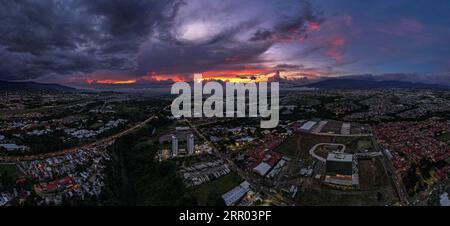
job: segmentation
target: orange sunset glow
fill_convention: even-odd
[[[240,70],[225,70],[207,71],[202,73],[203,80],[217,80],[227,82],[243,83],[252,82],[264,82],[268,80],[268,78],[272,76],[274,72],[273,69],[253,69],[248,67]],[[107,78],[103,75],[101,79],[90,78],[85,81],[89,84],[110,84],[117,85],[136,84],[139,80],[146,81],[164,81],[183,82],[187,82],[192,81],[193,75],[186,76],[174,74],[175,75],[163,74],[159,74],[155,72],[151,72],[147,74],[149,75],[138,77],[133,79],[125,80],[119,80],[111,79]]]
[[[180,75],[173,75],[159,74],[155,72],[150,72],[148,75],[143,77],[144,80],[159,81],[167,81],[171,80],[175,82],[181,82],[186,81],[185,77],[184,77]]]
[[[95,83],[100,84],[132,84],[136,83],[136,80],[93,80],[89,79],[88,78],[87,83],[91,84]]]
[[[208,71],[203,73],[203,79],[206,80],[217,80],[224,81],[241,83],[244,82],[262,82],[267,81],[267,80],[270,76],[271,73],[273,73],[273,70],[265,69],[244,69],[240,70],[228,70]],[[253,78],[251,77],[254,76]]]

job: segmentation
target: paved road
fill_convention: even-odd
[[[259,193],[263,193],[275,201],[285,204],[290,205],[295,205],[295,202],[286,198],[281,195],[272,193],[270,188],[267,187],[261,183],[261,179],[256,178],[250,175],[235,164],[233,160],[232,160],[227,156],[219,151],[217,147],[212,143],[199,131],[197,129],[189,120],[185,119],[189,126],[196,134],[207,142],[213,149],[215,154],[220,158],[226,161],[230,166],[231,169],[237,173],[240,177],[249,182],[251,186],[255,191]]]
[[[69,108],[74,107],[80,104],[86,105],[94,103],[98,101],[103,101],[100,99],[96,99],[94,100],[90,100],[86,102],[86,100],[79,100],[65,105],[49,106],[45,106],[37,108],[29,109],[17,109],[9,110],[11,109],[4,110],[0,110],[0,117],[12,117],[10,116],[16,117],[19,115],[27,114],[32,113],[46,111],[57,109],[59,110],[61,109],[65,109]]]
[[[385,153],[379,146],[374,137],[372,137],[372,141],[374,145],[376,150],[382,153],[383,153],[382,160],[383,167],[384,167],[389,177],[390,177],[394,184],[401,203],[404,205],[408,205],[410,204],[409,199],[409,197],[405,187],[401,179],[397,174],[395,169],[392,165],[390,160],[388,158]]]
[[[316,154],[315,153],[314,151],[320,146],[324,145],[331,146],[338,146],[343,148],[339,151],[343,153],[344,153],[346,148],[346,146],[342,144],[330,143],[320,143],[315,145],[309,150],[309,154],[311,155],[315,158],[324,163],[326,162],[326,159]]]
[[[64,150],[60,151],[42,154],[22,156],[4,156],[0,157],[0,162],[9,162],[24,161],[28,161],[42,159],[59,156],[78,151],[80,149],[87,149],[99,146],[106,145],[114,140],[141,128],[152,120],[157,116],[153,115],[145,120],[121,132],[105,138],[96,141],[85,145]],[[168,107],[166,106],[164,109]]]
[[[329,133],[312,132],[306,132],[304,133],[314,134],[312,135],[327,136],[344,137],[370,137],[373,135],[371,134],[345,134]]]

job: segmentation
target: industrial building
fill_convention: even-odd
[[[302,131],[309,131],[318,123],[315,121],[309,121],[307,122],[303,125],[300,127],[301,132]]]
[[[326,173],[324,182],[329,185],[340,187],[359,187],[359,180],[357,162],[357,158],[353,156],[355,155],[343,153],[330,153],[326,160]]]
[[[29,150],[29,147],[20,145],[21,146],[14,144],[0,144],[0,149],[4,149],[9,152],[18,151],[22,152],[25,151]]]
[[[264,176],[269,172],[272,167],[272,166],[264,162],[262,162],[259,164],[253,169],[254,171],[255,172],[262,176]]]
[[[172,154],[174,157],[178,156],[178,140],[176,136],[172,136],[171,143],[172,141]]]
[[[223,200],[224,200],[226,205],[229,206],[233,205],[238,201],[244,197],[250,190],[250,184],[246,181],[244,181],[238,186],[234,188],[228,192],[223,195],[222,196]]]
[[[188,155],[193,155],[195,153],[195,149],[194,136],[195,135],[192,134],[188,135],[187,140],[187,145]]]

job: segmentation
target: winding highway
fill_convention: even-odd
[[[155,119],[156,115],[153,115],[145,120],[123,131],[113,135],[96,141],[91,143],[80,146],[59,151],[49,153],[33,155],[19,156],[0,156],[0,162],[7,162],[28,161],[37,160],[55,157],[78,151],[80,149],[89,149],[95,147],[101,146],[105,146],[116,139],[133,132],[141,128],[154,119]],[[165,109],[169,106],[167,106],[162,109]]]
[[[401,179],[397,174],[395,169],[388,158],[385,153],[379,146],[374,137],[372,137],[372,141],[374,145],[376,150],[382,153],[383,153],[382,161],[382,164],[391,180],[394,184],[401,203],[401,204],[405,205],[409,205],[410,204],[409,199],[409,197],[405,187]]]

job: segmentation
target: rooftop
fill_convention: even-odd
[[[341,153],[330,153],[327,158],[327,161],[331,161],[344,162],[352,162],[353,160],[353,155],[349,154]]]

